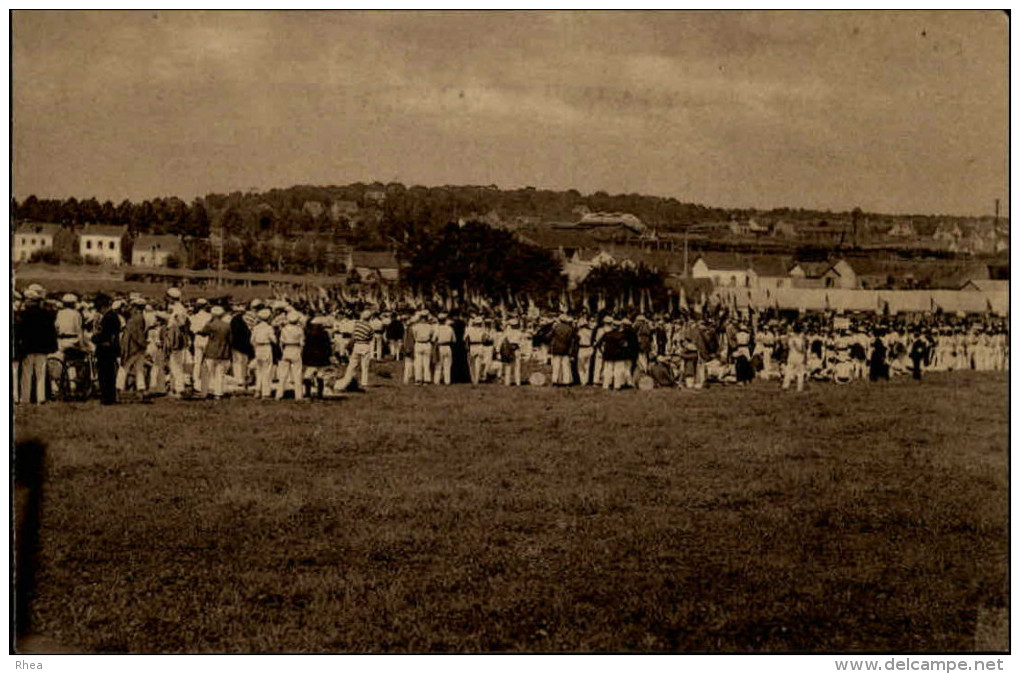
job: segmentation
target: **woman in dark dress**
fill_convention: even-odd
[[[451,373],[451,377],[452,383],[471,383],[471,378],[467,347],[464,337],[466,329],[466,324],[462,317],[458,314],[454,314],[451,326],[453,329],[455,340],[451,347],[452,360]]]
[[[880,336],[876,334],[872,347],[872,355],[870,363],[869,379],[873,382],[882,379],[889,380],[889,370],[887,360],[887,350],[885,345]]]

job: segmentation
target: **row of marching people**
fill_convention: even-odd
[[[86,301],[72,294],[54,295],[37,284],[14,296],[14,401],[44,403],[49,396],[46,363],[51,357],[78,371],[93,371],[104,402],[113,402],[126,393],[191,398],[220,398],[228,394],[247,394],[266,399],[326,397],[369,386],[373,362],[394,361],[405,385],[499,382],[504,385],[600,386],[606,389],[676,386],[696,389],[715,384],[745,385],[756,379],[782,381],[785,388],[809,380],[841,383],[909,374],[920,379],[922,371],[1003,370],[1008,368],[1008,332],[1004,321],[949,321],[935,316],[920,324],[868,315],[836,323],[823,316],[729,315],[556,314],[496,316],[489,312],[465,313],[419,310],[380,311],[376,308],[313,307],[278,299],[246,303],[198,298],[186,302],[179,287],[156,299],[133,294],[114,299],[102,293]],[[379,377],[392,376],[387,368],[376,370]]]

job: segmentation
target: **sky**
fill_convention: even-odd
[[[997,197],[1008,214],[1008,19],[1000,12],[211,12],[15,12],[13,22],[13,168],[15,197],[141,199],[173,195],[187,199],[212,192],[380,181],[416,185],[467,184],[652,194],[712,206],[743,208],[793,207],[892,213],[991,214]]]

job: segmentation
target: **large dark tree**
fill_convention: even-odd
[[[581,284],[582,294],[594,302],[601,296],[606,302],[607,308],[619,309],[632,303],[639,307],[642,294],[650,295],[653,301],[663,307],[667,301],[667,292],[662,275],[641,264],[637,265],[616,263],[601,263],[592,269]]]
[[[520,242],[509,232],[492,228],[485,224],[471,222],[462,227],[455,224],[449,224],[433,235],[420,235],[409,241],[400,252],[410,263],[404,274],[404,280],[415,289],[431,292],[481,293],[494,302],[506,298],[508,294],[541,297],[550,290],[559,291],[564,283],[559,264],[548,251]]]

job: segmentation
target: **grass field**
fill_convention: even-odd
[[[980,614],[1001,613],[1008,603],[1007,376],[969,372],[879,385],[813,385],[804,394],[781,393],[768,384],[694,392],[513,389],[499,387],[403,388],[390,383],[333,402],[297,403],[159,401],[105,409],[94,403],[18,410],[16,438],[39,437],[50,444],[36,613],[39,631],[88,652],[206,652],[965,651],[974,649]]]

